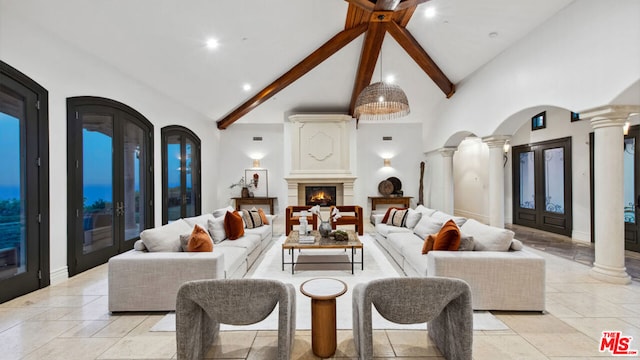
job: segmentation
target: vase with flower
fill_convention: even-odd
[[[320,232],[321,237],[326,238],[328,237],[332,230],[332,227],[329,220],[323,220],[319,205],[316,205],[309,209],[312,214],[316,214],[320,220],[320,224],[318,228],[319,234]],[[341,216],[337,208],[334,208],[333,213],[329,216],[335,222]]]

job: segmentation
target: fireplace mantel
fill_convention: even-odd
[[[290,173],[285,179],[288,185],[288,205],[304,205],[304,197],[300,198],[300,193],[304,194],[303,187],[309,185],[335,184],[338,189],[337,205],[352,204],[354,200],[354,183],[357,177],[353,175],[351,168],[352,152],[355,148],[355,121],[351,116],[342,114],[297,114],[289,116],[291,127]]]

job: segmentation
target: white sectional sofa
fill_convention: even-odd
[[[175,310],[177,291],[181,284],[189,280],[242,278],[272,240],[272,232],[273,216],[267,215],[270,224],[251,229],[244,228],[245,235],[235,240],[224,240],[224,232],[215,234],[213,252],[181,252],[180,235],[190,234],[195,223],[212,232],[208,221],[217,221],[220,225],[227,208],[214,211],[218,218],[209,213],[198,217],[182,219],[157,228],[145,230],[136,244],[134,249],[110,258],[108,265],[109,310],[113,312],[134,311],[170,311]],[[159,239],[162,240],[162,248],[156,249]]]
[[[456,217],[431,209],[420,206],[412,211],[412,216],[419,216],[419,220],[414,227],[399,227],[381,223],[383,215],[374,215],[376,239],[408,276],[438,276],[459,278],[468,282],[472,291],[473,309],[478,310],[545,311],[545,259],[524,249],[520,241],[513,239],[513,232],[482,224],[475,220]],[[460,228],[463,240],[461,246],[466,246],[466,251],[431,251],[423,256],[422,249],[426,234],[434,234],[449,219],[453,219]]]

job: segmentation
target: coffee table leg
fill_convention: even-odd
[[[294,259],[294,255],[295,251],[292,251],[291,254],[291,260],[292,272],[292,276],[294,273],[294,265],[295,267]]]
[[[312,350],[315,355],[322,358],[327,358],[333,356],[336,350],[337,345],[336,324],[336,299],[322,300],[312,299],[311,309],[312,325]]]
[[[355,248],[353,247],[350,249],[352,250],[351,259],[351,264],[352,274],[354,274],[354,269],[355,253]]]

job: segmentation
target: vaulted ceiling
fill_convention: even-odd
[[[233,123],[281,123],[288,114],[298,112],[329,112],[352,113],[355,96],[380,73],[394,75],[396,83],[406,91],[411,107],[411,114],[401,121],[426,122],[435,107],[462,86],[466,78],[574,0],[345,0],[239,0],[226,2],[205,0],[176,1],[172,0],[50,0],[0,0],[0,10],[50,35],[76,51],[112,68],[172,100],[205,116],[221,129]],[[203,46],[208,38],[216,38],[220,44],[214,51]],[[429,8],[435,8],[435,16],[427,19],[422,12]],[[251,84],[251,90],[242,90],[245,84]]]

